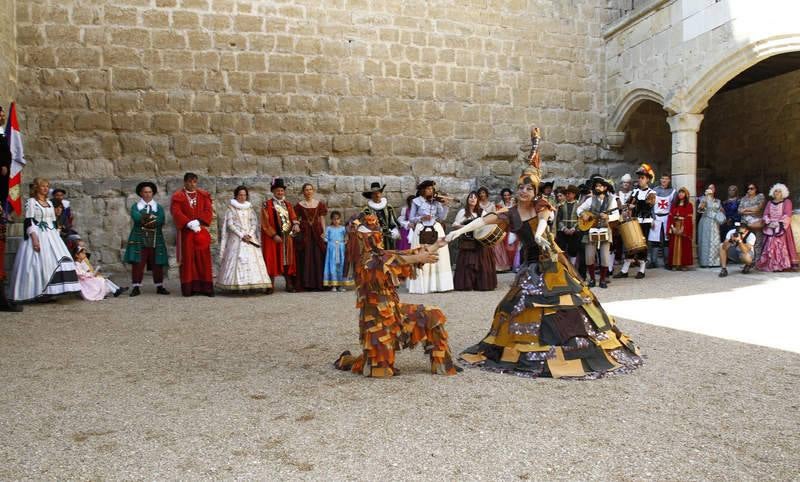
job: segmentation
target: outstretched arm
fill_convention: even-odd
[[[445,241],[450,242],[462,235],[476,230],[487,225],[494,225],[499,224],[500,218],[496,213],[490,213],[482,217],[476,219],[465,226],[446,235]]]

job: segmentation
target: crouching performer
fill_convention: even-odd
[[[382,229],[375,214],[368,214],[353,222],[358,223],[357,235],[360,257],[355,266],[360,339],[363,351],[360,356],[354,356],[348,351],[344,352],[334,364],[337,369],[351,371],[373,377],[389,377],[399,373],[394,366],[395,350],[415,347],[421,344],[431,360],[431,372],[435,374],[452,375],[460,371],[454,364],[448,341],[448,336],[444,326],[446,318],[440,309],[419,304],[405,304],[400,302],[396,289],[406,279],[414,276],[420,264],[438,262],[437,251],[446,244],[442,239],[436,244],[403,251],[383,250]]]

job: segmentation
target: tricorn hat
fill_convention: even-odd
[[[272,181],[270,189],[273,191],[278,188],[281,188],[286,189],[285,181],[281,178],[274,178]]]
[[[145,181],[140,183],[136,186],[136,187],[135,191],[137,195],[141,196],[141,190],[145,187],[149,187],[152,189],[154,196],[157,192],[157,187],[155,183],[149,181]]]
[[[385,185],[386,184],[382,185],[378,182],[372,182],[370,186],[370,190],[362,192],[363,197],[369,199],[371,198],[373,193],[378,192],[382,193],[385,189]]]

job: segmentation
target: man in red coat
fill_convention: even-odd
[[[180,267],[181,289],[183,296],[191,296],[196,293],[214,297],[212,274],[212,263],[210,250],[211,238],[208,229],[212,221],[213,213],[212,201],[208,192],[197,188],[198,176],[193,173],[185,173],[184,178],[184,187],[173,194],[171,200],[171,211],[177,232],[177,257]]]
[[[269,275],[274,279],[279,275],[283,275],[285,279],[287,292],[293,292],[299,288],[296,282],[296,265],[294,243],[293,237],[300,231],[298,219],[291,204],[285,200],[285,185],[283,179],[277,178],[272,181],[271,190],[274,198],[265,202],[262,206],[260,218],[261,230],[262,251]]]

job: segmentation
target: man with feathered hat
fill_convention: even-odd
[[[155,201],[154,197],[157,192],[157,187],[155,183],[148,181],[139,183],[136,187],[136,194],[141,198],[131,206],[130,213],[133,223],[129,236],[123,261],[132,265],[132,288],[129,296],[134,297],[141,294],[140,288],[142,284],[145,269],[152,270],[153,280],[158,294],[165,295],[171,294],[163,287],[164,273],[164,268],[168,266],[168,256],[163,231],[163,226],[165,222],[165,209]]]
[[[628,204],[632,217],[637,219],[643,234],[646,240],[649,233],[651,225],[653,221],[653,206],[655,205],[656,195],[655,191],[650,188],[650,183],[654,180],[655,175],[651,167],[647,164],[642,164],[637,170],[635,174],[638,180],[638,184],[629,197]],[[625,254],[626,258],[619,273],[613,276],[615,278],[627,278],[630,266],[634,260],[640,261],[639,271],[636,276],[637,280],[645,277],[646,264],[647,260],[647,251],[643,250],[635,253],[627,252]]]

